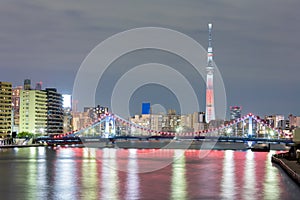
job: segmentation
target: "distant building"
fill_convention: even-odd
[[[130,119],[131,122],[145,128],[157,131],[161,131],[162,129],[162,127],[163,115],[159,114],[143,114],[141,115],[136,115]],[[132,133],[135,134],[134,131],[138,132],[140,130],[132,130]],[[149,134],[145,132],[144,134]]]
[[[230,120],[235,120],[241,118],[241,107],[239,106],[231,106],[230,109]]]
[[[142,103],[142,113],[140,114],[150,114],[151,112],[150,103]]]
[[[225,121],[223,120],[211,120],[208,125],[208,128],[216,128],[221,126],[224,125]]]
[[[284,120],[284,115],[268,115],[270,116],[265,116],[265,122],[273,128],[278,128],[278,122],[282,120]]]
[[[131,122],[140,126],[143,127],[150,129],[151,128],[150,123],[151,125],[150,121],[151,117],[150,119],[150,114],[144,114],[140,115],[136,115],[130,119]]]
[[[278,128],[282,130],[289,130],[290,129],[290,125],[289,120],[280,120],[278,123]]]
[[[96,110],[97,111],[94,107],[84,107],[84,113],[87,113],[87,115],[91,120],[92,122],[96,120],[97,120],[98,117],[97,114]]]
[[[168,110],[168,114],[164,116],[163,115],[162,124],[162,131],[165,132],[176,132],[176,130],[181,124],[181,116],[177,114],[176,115],[176,111],[171,109],[172,110]]]
[[[150,129],[157,131],[161,131],[162,130],[162,126],[163,116],[162,114],[151,114],[150,123]]]
[[[290,129],[299,128],[300,126],[300,116],[293,116],[291,113],[289,116]]]
[[[64,117],[63,108],[63,101],[62,94],[58,93],[56,88],[47,88],[45,89],[47,96],[47,129],[46,131],[48,135],[55,134],[59,134],[63,133],[63,115]]]
[[[91,125],[97,118],[97,116],[94,110],[96,108],[92,107],[85,107],[84,110],[84,112],[73,112],[72,110],[72,117],[73,115],[72,123],[73,129],[74,131],[79,130],[80,130]]]
[[[179,126],[181,131],[184,132],[192,132],[194,131],[193,114],[188,114],[184,115],[181,115],[180,120],[180,124]]]
[[[72,132],[73,130],[73,125],[72,121],[73,119],[72,115],[71,108],[63,108],[63,132],[65,133]]]
[[[205,121],[205,112],[194,112],[193,115],[193,126],[192,126],[194,130],[195,131],[199,131],[207,129],[207,123]]]
[[[29,79],[25,79],[24,82],[24,90],[31,90],[31,80]]]
[[[37,82],[35,88],[35,90],[42,90],[42,82]]]
[[[193,127],[193,114],[188,114],[184,115],[181,115],[180,118],[180,127],[182,127],[182,130],[186,130],[186,132],[190,132],[194,130]]]
[[[23,90],[21,91],[20,92],[20,115],[19,132],[27,132],[36,134],[40,134],[44,135],[46,133],[47,129],[47,93],[46,91],[38,90]]]
[[[0,138],[5,138],[12,133],[12,83],[6,82],[0,82]]]
[[[66,133],[71,132],[73,131],[73,127],[72,118],[73,120],[72,113],[72,99],[71,95],[67,94],[62,94],[63,102],[63,132]]]
[[[180,115],[176,114],[176,110],[169,110],[167,115],[161,114],[148,114],[136,115],[130,119],[131,122],[145,128],[157,131],[166,132],[176,132],[179,130],[182,132],[191,132],[203,130],[207,129],[207,125],[205,122],[205,113],[203,112],[196,112],[192,114]],[[132,134],[136,134],[133,131]]]
[[[18,87],[12,89],[12,106],[13,118],[12,127],[12,131],[17,132],[18,132],[19,128],[20,118],[20,94],[22,90],[22,86],[18,86]]]
[[[96,117],[99,117],[97,118],[101,117],[101,115],[108,113],[108,107],[104,107],[104,106],[97,105],[94,109],[95,114],[96,112]]]

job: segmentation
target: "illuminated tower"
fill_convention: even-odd
[[[206,70],[207,72],[206,93],[206,121],[208,124],[211,120],[215,120],[215,116],[214,99],[213,79],[213,69],[214,71],[213,57],[212,40],[212,24],[210,23],[208,24],[209,36],[208,45],[207,64]]]

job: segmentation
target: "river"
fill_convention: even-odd
[[[223,150],[181,150],[163,149],[159,150],[151,149],[115,149],[111,148],[101,149],[92,148],[60,147],[55,148],[45,147],[33,147],[29,148],[0,149],[0,199],[113,199],[224,199],[299,199],[300,193],[300,187],[293,182],[279,167],[271,163],[270,158],[276,151],[266,152],[260,152]]]

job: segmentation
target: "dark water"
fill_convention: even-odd
[[[0,199],[123,199],[300,199],[300,188],[279,168],[270,162],[270,157],[274,152],[266,153],[246,151],[228,151],[172,150],[98,149],[76,148],[55,148],[41,147],[37,148],[27,148],[0,150]]]

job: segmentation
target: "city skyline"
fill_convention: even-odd
[[[0,23],[2,27],[0,40],[2,44],[0,50],[1,81],[12,82],[14,86],[23,85],[23,80],[27,78],[31,79],[33,83],[43,81],[45,87],[55,87],[62,93],[71,94],[75,75],[81,63],[86,56],[98,43],[119,32],[138,27],[153,26],[170,28],[188,35],[200,43],[203,47],[207,47],[207,23],[212,22],[214,26],[214,47],[215,55],[214,59],[222,75],[227,95],[227,113],[229,113],[229,106],[243,106],[243,113],[252,112],[261,116],[271,114],[300,114],[300,109],[298,105],[299,91],[299,69],[296,59],[299,52],[300,42],[295,39],[300,30],[297,20],[297,9],[299,2],[292,0],[288,3],[270,0],[264,3],[269,7],[265,10],[259,1],[243,2],[238,1],[220,2],[215,1],[205,2],[187,1],[183,3],[179,1],[157,1],[150,3],[142,1],[136,4],[134,8],[130,6],[130,1],[102,1],[101,3],[87,2],[77,5],[62,1],[41,2],[34,0],[28,0],[24,2],[1,0]],[[205,88],[204,83],[199,83],[199,89],[204,95]],[[127,60],[123,60],[119,65],[130,62]],[[204,101],[199,111],[204,111]],[[173,65],[172,60],[168,65]]]

